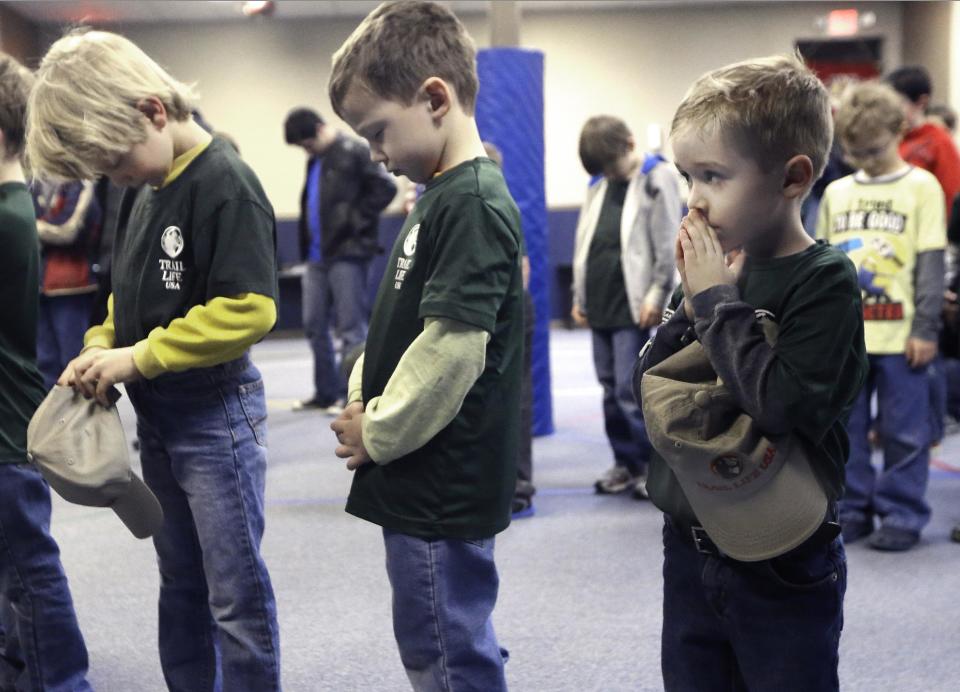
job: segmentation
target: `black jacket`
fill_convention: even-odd
[[[339,134],[323,156],[320,189],[321,251],[324,262],[344,258],[366,259],[384,251],[378,241],[378,219],[381,211],[390,203],[396,192],[396,185],[391,175],[379,164],[371,161],[368,147],[362,142]],[[310,241],[310,233],[307,221],[307,184],[305,183],[301,198],[299,233],[301,257],[307,259]],[[307,164],[308,181],[312,157]]]

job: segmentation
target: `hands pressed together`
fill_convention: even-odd
[[[717,285],[735,285],[742,270],[745,257],[740,249],[725,254],[715,230],[708,225],[703,214],[694,209],[682,220],[675,247],[677,267],[681,277],[684,296],[683,304],[688,319],[694,320],[691,297]]]
[[[87,350],[72,360],[57,380],[58,385],[72,387],[87,398],[94,398],[102,405],[108,407],[112,403],[108,394],[113,385],[132,382],[143,378],[135,363],[132,347],[108,349],[96,347]]]
[[[362,425],[364,413],[364,406],[362,402],[357,401],[348,405],[340,416],[331,423],[330,427],[336,435],[338,444],[335,450],[336,457],[347,459],[347,469],[355,470],[361,466],[372,461],[364,445],[362,434]]]

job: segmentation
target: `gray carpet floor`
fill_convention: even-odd
[[[625,497],[600,497],[591,493],[592,481],[612,463],[603,433],[599,389],[593,375],[588,332],[553,331],[551,349],[557,434],[535,440],[536,517],[519,521],[498,538],[497,557],[503,583],[495,620],[500,642],[512,652],[506,673],[511,689],[531,692],[660,690],[661,517],[652,505]],[[392,638],[389,595],[380,530],[342,511],[351,475],[333,454],[334,441],[327,416],[289,411],[293,401],[309,394],[310,356],[305,341],[277,339],[256,346],[253,358],[263,372],[270,409],[270,468],[267,481],[267,529],[263,547],[278,598],[285,688],[296,691],[388,691],[409,689]],[[842,688],[867,692],[960,690],[960,545],[949,542],[949,528],[960,520],[960,437],[951,437],[936,451],[929,493],[934,515],[921,546],[907,554],[880,554],[858,544],[849,548],[849,577],[841,665]],[[53,522],[90,652],[92,685],[105,692],[164,690],[156,652],[156,568],[151,542],[134,540],[110,511],[70,505],[56,498]],[[132,438],[134,416],[125,398],[120,411]]]

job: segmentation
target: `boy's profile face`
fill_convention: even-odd
[[[440,125],[433,113],[430,101],[417,98],[410,106],[380,97],[361,86],[353,85],[348,90],[342,105],[343,118],[357,134],[369,143],[372,160],[383,163],[393,175],[404,175],[415,183],[426,183],[437,173],[443,151],[444,141]]]
[[[153,121],[143,115],[143,123],[145,134],[145,140],[133,145],[125,154],[111,161],[100,163],[101,172],[109,177],[114,184],[123,187],[138,187],[144,184],[149,184],[155,187],[161,186],[171,168],[173,159],[173,144],[166,128],[157,126]]]
[[[764,171],[754,159],[742,153],[717,132],[710,133],[694,128],[684,128],[671,137],[677,168],[689,185],[688,208],[700,211],[716,232],[725,253],[748,244],[765,234],[768,229],[782,222],[784,215],[782,207],[786,199],[782,193],[783,180],[776,170]]]

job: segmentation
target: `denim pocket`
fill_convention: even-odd
[[[764,571],[779,585],[792,591],[810,591],[839,582],[845,566],[835,546],[832,544],[812,554],[803,556],[789,555],[771,559],[764,563]]]
[[[253,433],[257,444],[263,447],[267,447],[267,427],[266,423],[267,415],[263,380],[259,379],[253,382],[239,385],[238,392],[240,403],[247,421]]]

